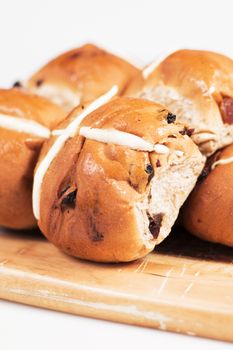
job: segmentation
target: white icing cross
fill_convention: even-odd
[[[118,90],[115,85],[110,91],[92,103],[81,113],[64,129],[54,130],[52,134],[58,136],[56,140],[49,150],[47,154],[38,167],[35,173],[33,187],[33,194],[32,198],[33,206],[33,211],[36,218],[39,219],[40,215],[40,195],[43,179],[50,165],[65,143],[70,137],[74,137],[79,131],[79,135],[83,136],[88,139],[94,140],[105,143],[111,143],[123,146],[140,151],[155,152],[158,154],[168,154],[170,149],[166,146],[161,144],[154,144],[140,137],[133,134],[114,129],[104,129],[88,127],[82,127],[79,129],[80,124],[86,116],[96,109],[108,102],[117,92]],[[179,151],[176,151],[178,156],[182,156],[183,152]]]
[[[29,134],[43,138],[49,138],[50,136],[50,130],[36,121],[24,118],[16,117],[10,115],[4,114],[0,114],[0,127],[3,128],[18,132],[26,133]]]
[[[105,143],[111,143],[123,146],[140,151],[145,151],[152,152],[154,151],[159,154],[166,154],[170,152],[167,146],[159,144],[153,144],[143,139],[143,138],[130,133],[125,132],[114,129],[103,129],[88,127],[81,127],[79,134],[85,137],[85,138]]]
[[[211,167],[211,170],[215,169],[216,166],[221,165],[229,164],[229,163],[233,162],[233,157],[229,157],[229,158],[220,159],[220,160],[214,162]]]
[[[79,114],[74,119],[67,127],[66,129],[61,130],[56,130],[52,133],[56,135],[56,131],[61,132],[56,140],[49,150],[45,157],[41,162],[36,170],[34,177],[32,198],[33,210],[34,215],[37,220],[40,216],[40,195],[42,182],[45,175],[50,165],[56,156],[62,148],[67,140],[71,137],[74,137],[78,130],[80,124],[86,116],[95,110],[109,101],[112,97],[116,95],[118,91],[118,88],[115,84],[107,93],[101,96],[89,105]]]

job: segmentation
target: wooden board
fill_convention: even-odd
[[[173,234],[151,254],[144,259],[129,264],[99,264],[82,261],[66,256],[38,234],[21,234],[3,231],[0,235],[0,298],[41,307],[75,314],[162,329],[172,331],[224,340],[233,341],[233,249],[203,242],[189,235],[178,231]]]

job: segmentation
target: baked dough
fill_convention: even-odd
[[[55,128],[56,124],[65,118],[65,114],[63,109],[44,98],[30,94],[18,89],[4,90],[0,88],[0,187],[0,225],[10,228],[17,229],[31,228],[36,226],[36,221],[33,215],[32,208],[32,189],[33,173],[41,147],[46,138],[50,137],[50,129]]]
[[[186,124],[190,133],[192,132],[192,138],[206,156],[213,154],[216,150],[233,142],[233,61],[229,58],[223,55],[213,52],[193,50],[179,50],[169,55],[161,62],[157,65],[153,63],[147,67],[134,78],[129,85],[124,94],[130,96],[144,98],[162,103],[174,113],[179,116],[179,120]]]
[[[40,190],[39,212],[38,223],[41,230],[50,241],[70,255],[94,261],[107,262],[130,261],[144,256],[149,252],[168,235],[176,219],[181,206],[193,188],[204,164],[204,158],[189,136],[183,134],[184,126],[175,122],[175,117],[164,106],[140,99],[118,98],[105,104],[87,116],[77,128],[74,135],[67,140],[51,162],[44,175]],[[74,110],[66,121],[60,125],[60,132],[56,132],[44,145],[35,174],[35,179],[41,163],[45,160],[56,141],[63,136],[62,130],[67,130],[67,126],[77,118],[82,111],[80,106]]]
[[[107,92],[113,85],[117,85],[119,92],[122,92],[128,82],[139,70],[129,63],[122,59],[106,51],[91,44],[87,44],[81,47],[71,50],[60,55],[48,63],[31,77],[26,86],[34,92],[49,98],[54,102],[62,106],[68,111],[80,104],[91,101]]]
[[[233,144],[221,150],[216,152],[208,161],[195,188],[188,199],[183,208],[181,213],[180,220],[188,231],[197,236],[205,240],[224,244],[233,247],[233,190],[232,186],[233,172]]]

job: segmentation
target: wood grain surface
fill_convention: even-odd
[[[65,255],[42,237],[39,233],[19,233],[8,231],[0,231],[0,298],[36,306],[80,315],[178,332],[224,340],[233,341],[233,249],[203,242],[183,232],[177,230],[152,253],[145,258],[132,263],[124,264],[98,264],[79,260]]]

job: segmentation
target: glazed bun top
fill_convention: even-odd
[[[172,112],[177,113],[181,121],[195,128],[194,140],[200,147],[204,154],[209,155],[223,146],[233,141],[233,128],[231,124],[233,123],[233,60],[221,54],[206,51],[192,50],[180,50],[171,54],[156,66],[146,67],[132,82],[126,91],[126,95],[145,97],[163,103],[170,108]]]
[[[26,91],[23,89],[0,89],[0,114],[2,117],[6,116],[36,122],[46,127],[51,130],[55,128],[58,123],[65,119],[66,114],[62,108],[43,97],[38,96]]]
[[[37,93],[45,96],[64,107],[69,111],[80,103],[84,103],[95,99],[110,89],[114,84],[118,85],[119,93],[123,90],[128,82],[139,70],[124,60],[91,44],[87,44],[81,47],[64,53],[52,60],[32,76],[28,83],[28,88]]]

